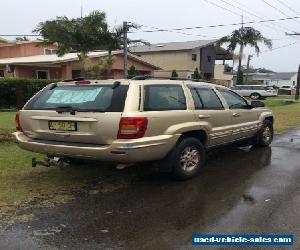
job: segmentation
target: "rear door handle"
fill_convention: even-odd
[[[240,114],[238,113],[233,113],[233,117],[240,117]]]
[[[203,119],[210,118],[212,116],[208,115],[199,115],[198,117],[199,119]]]

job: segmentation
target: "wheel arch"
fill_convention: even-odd
[[[198,129],[200,130],[194,130],[183,132],[179,138],[177,142],[177,143],[181,141],[185,138],[190,137],[198,139],[203,145],[205,147],[207,144],[208,140],[208,136],[207,132],[203,129]]]

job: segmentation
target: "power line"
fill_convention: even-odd
[[[267,50],[261,52],[260,54],[263,53],[265,53],[280,49],[288,47],[296,44],[300,43],[300,41],[298,41],[291,43],[287,44],[277,47]]]
[[[295,9],[291,7],[287,4],[284,2],[280,0],[275,0],[278,2],[282,5],[289,9],[291,11],[295,13],[300,15],[300,12],[295,10]]]
[[[164,30],[167,32],[176,33],[178,34],[189,35],[203,37],[212,39],[216,39],[218,37],[209,37],[205,35],[195,34],[183,32],[172,30]],[[143,27],[149,28],[151,29],[155,29],[157,31],[161,31],[161,29],[156,27],[144,25],[140,25]],[[132,33],[134,33],[133,31]]]
[[[184,27],[180,28],[166,29],[154,27],[143,25],[141,26],[152,28],[156,30],[140,30],[133,32],[127,32],[130,33],[137,33],[141,32],[145,33],[164,32],[182,31],[186,30],[201,29],[206,29],[223,27],[234,26],[239,26],[243,24],[240,22],[237,23],[223,24],[221,24],[204,26]],[[300,19],[300,16],[293,16],[295,17],[290,17],[275,19],[269,19],[254,21],[248,21],[242,23],[245,25],[260,23],[266,23],[291,20],[298,19]],[[41,35],[33,34],[0,34],[0,37],[16,37],[20,36],[35,37],[41,37]],[[187,33],[185,34],[189,34],[193,35],[191,33]],[[201,36],[203,35],[198,35]]]
[[[250,7],[242,3],[237,0],[231,0],[233,1],[239,5],[240,5],[247,9],[248,10],[250,10],[249,8]],[[286,26],[280,25],[282,24],[275,23],[273,24],[272,25],[276,27],[277,26],[283,28],[285,30],[292,30]],[[262,14],[262,13],[256,10],[254,11],[252,8],[251,11],[251,12],[255,14],[257,14],[261,17],[260,18],[263,16],[265,16],[265,13]]]
[[[289,17],[289,15],[288,15],[284,12],[276,7],[272,5],[268,2],[265,0],[260,0],[262,1],[270,7],[273,8],[273,9],[287,17]],[[294,19],[295,22],[300,23],[299,21],[295,20]]]
[[[142,30],[134,32],[130,32],[132,33],[143,32],[147,33],[158,32],[160,32],[179,31],[186,30],[200,29],[211,28],[225,27],[232,26],[239,26],[243,23],[239,22],[238,23],[224,24],[211,25],[205,26],[201,26],[187,27],[179,28],[167,29],[159,28],[155,30]],[[264,20],[252,21],[243,22],[244,26],[246,24],[248,24],[265,23],[290,20],[296,19],[300,19],[300,16],[294,16],[296,17],[291,17],[275,19],[268,19]]]
[[[258,15],[260,14],[256,12],[256,14],[253,10],[251,11],[250,12],[249,7],[244,4],[241,3],[236,0],[231,0],[238,4],[238,6],[231,4],[233,3],[228,3],[227,1],[223,0],[219,0],[230,6],[233,6],[238,9],[250,15],[260,19],[261,20],[265,19],[260,16],[262,15]],[[276,24],[278,25],[276,26],[275,24],[271,24],[272,26],[265,24],[263,25],[271,29],[275,29],[285,33],[287,28],[281,25]],[[239,7],[239,5],[245,7],[243,8]],[[282,28],[284,29],[279,29]]]

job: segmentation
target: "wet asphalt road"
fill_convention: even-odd
[[[240,234],[294,234],[296,244],[288,249],[300,249],[300,130],[294,130],[275,138],[271,148],[250,149],[246,148],[242,149],[234,148],[213,151],[209,155],[206,169],[202,175],[194,179],[184,182],[176,182],[163,175],[151,174],[145,177],[136,174],[136,169],[130,169],[119,171],[103,168],[103,175],[98,179],[112,178],[124,184],[107,192],[100,192],[94,195],[83,191],[77,194],[75,200],[68,204],[49,209],[34,209],[34,221],[0,228],[0,249],[143,249],[194,249],[198,247],[191,247],[191,234],[221,233]]]

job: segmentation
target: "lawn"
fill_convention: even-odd
[[[289,129],[295,127],[300,127],[300,101],[296,102],[290,98],[283,98],[276,97],[278,98],[270,98],[264,101],[267,107],[268,106],[273,111],[275,119],[274,128],[275,129],[275,133],[280,133],[287,129]]]
[[[27,208],[38,207],[46,207],[68,202],[73,198],[73,191],[85,189],[89,193],[89,189],[96,189],[90,193],[107,192],[126,186],[132,175],[122,175],[116,181],[115,176],[119,174],[109,172],[110,167],[101,166],[94,164],[68,167],[62,170],[57,168],[31,168],[31,161],[32,157],[43,158],[40,155],[22,150],[14,143],[9,135],[14,130],[15,124],[14,119],[15,113],[11,112],[0,112],[0,219],[11,222],[22,221],[32,219],[32,214],[26,214]],[[287,98],[282,99],[278,98],[273,98],[263,101],[273,110],[275,117],[275,132],[278,133],[290,128],[300,126],[300,102],[294,103]],[[91,183],[96,183],[96,186],[91,187]],[[21,215],[15,211],[23,211]],[[129,178],[127,181],[125,176]]]
[[[44,158],[40,155],[20,149],[8,136],[2,136],[5,140],[0,141],[0,220],[11,223],[32,219],[32,215],[26,212],[28,208],[37,207],[50,207],[67,202],[73,199],[73,195],[75,191],[84,191],[87,193],[109,192],[127,185],[128,179],[123,177],[115,178],[119,173],[114,173],[114,178],[112,178],[112,167],[98,163],[73,166],[60,169],[56,167],[46,168],[45,167],[35,168],[31,168],[31,157]],[[15,114],[12,112],[0,112],[0,128],[3,133],[9,133],[13,131],[15,126],[14,118]],[[132,178],[129,174],[127,177]],[[17,215],[15,211],[19,211]]]

